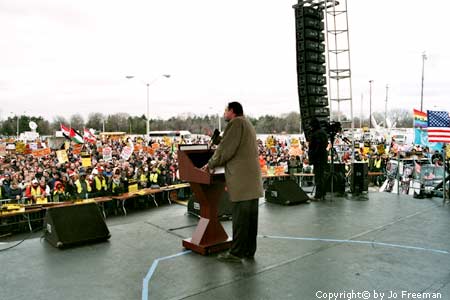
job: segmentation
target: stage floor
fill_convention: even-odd
[[[216,255],[208,257],[183,252],[181,240],[191,235],[198,220],[186,214],[186,207],[176,204],[153,208],[106,220],[112,235],[109,242],[63,250],[55,249],[38,236],[27,240],[15,248],[0,253],[0,265],[1,299],[197,299],[325,299],[326,293],[354,293],[353,299],[381,299],[380,293],[384,293],[385,300],[391,292],[397,293],[397,299],[415,299],[402,297],[402,291],[421,293],[440,293],[442,299],[450,299],[450,205],[442,206],[442,199],[414,199],[408,196],[372,192],[360,197],[335,198],[333,202],[320,202],[287,207],[260,201],[258,249],[254,261],[245,261],[241,264],[223,263],[216,260]],[[11,240],[1,240],[0,249],[15,244]],[[231,235],[231,221],[223,222],[226,231]],[[367,292],[370,298],[356,298],[358,292]],[[341,295],[337,299],[349,299],[350,294],[345,298]]]

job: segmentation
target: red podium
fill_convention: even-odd
[[[211,174],[201,169],[208,161],[212,157],[214,150],[208,149],[208,145],[180,145],[178,153],[179,169],[180,179],[189,182],[192,190],[200,204],[200,220],[191,238],[183,240],[182,245],[186,248],[203,255],[222,251],[231,247],[231,241],[221,224],[218,218],[218,209],[219,201],[225,189],[225,181],[224,174]]]

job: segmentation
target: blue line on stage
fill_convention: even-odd
[[[343,243],[365,244],[392,247],[398,248],[415,250],[432,252],[442,254],[450,254],[450,252],[446,250],[443,250],[427,248],[411,246],[404,245],[394,244],[379,242],[370,241],[350,240],[329,239],[319,238],[296,237],[282,236],[260,235],[259,237],[265,238],[280,239],[293,240],[316,241],[328,242]]]
[[[176,254],[160,258],[158,258],[154,261],[147,274],[143,280],[142,299],[143,300],[148,300],[148,296],[149,290],[148,286],[151,279],[157,267],[159,262],[187,254],[191,253],[192,251],[191,250],[187,250]]]

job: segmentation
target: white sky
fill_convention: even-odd
[[[206,0],[127,0],[0,0],[0,118],[4,119],[12,113],[41,115],[51,120],[54,115],[69,116],[77,111],[86,117],[89,112],[146,114],[146,83],[158,78],[150,87],[151,117],[163,117],[190,113],[201,114],[221,113],[228,100],[242,101],[246,113],[253,116],[298,111],[294,13],[292,6],[296,1],[270,0],[230,0],[226,1]],[[389,83],[389,108],[420,108],[421,54],[426,51],[428,58],[425,65],[424,109],[449,109],[450,79],[449,2],[445,0],[428,1],[408,0],[348,0],[353,92],[355,115],[359,116],[362,94],[364,99],[364,113],[368,115],[369,79],[374,80],[372,97],[373,111],[384,111],[385,87]],[[161,78],[160,74],[172,74],[170,79]],[[134,75],[136,79],[126,80],[125,75]]]

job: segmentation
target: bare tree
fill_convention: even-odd
[[[73,115],[70,118],[70,126],[75,129],[80,130],[82,130],[84,127],[84,121],[83,117],[79,114],[78,113]]]

